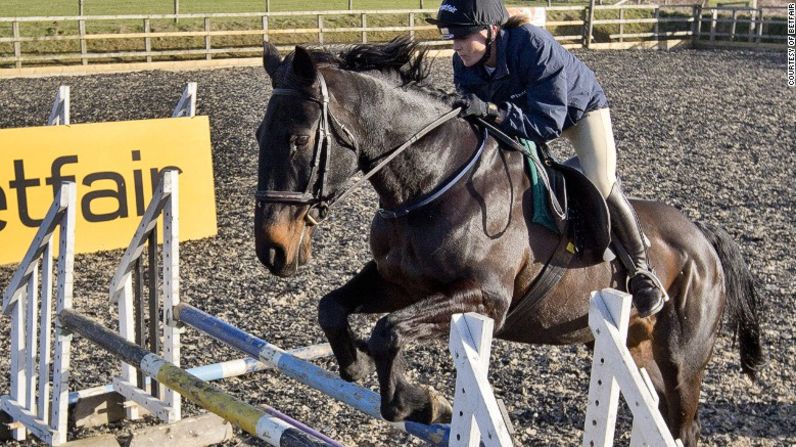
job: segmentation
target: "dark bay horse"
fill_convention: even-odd
[[[433,192],[458,172],[466,174],[435,200],[407,213],[378,212],[373,218],[370,237],[372,258],[355,277],[320,300],[318,318],[335,354],[343,379],[354,381],[363,378],[375,364],[380,386],[382,415],[391,422],[405,419],[428,423],[449,420],[451,408],[445,399],[429,388],[409,383],[404,376],[403,346],[417,340],[447,337],[452,313],[477,312],[494,318],[496,336],[507,340],[539,344],[589,343],[592,339],[587,320],[589,291],[609,287],[624,289],[625,271],[619,262],[591,262],[576,257],[560,283],[537,305],[535,313],[520,327],[504,330],[506,315],[521,298],[559,242],[559,236],[530,221],[533,200],[521,153],[506,151],[465,120],[454,117],[410,145],[368,180],[379,195],[381,210],[400,210]],[[273,274],[288,277],[310,260],[312,226],[325,217],[327,209],[358,171],[366,172],[384,160],[393,148],[410,140],[426,124],[451,111],[450,98],[424,85],[424,55],[410,40],[399,39],[385,45],[359,45],[338,54],[298,48],[283,60],[274,47],[266,45],[263,63],[275,89],[256,135],[260,146],[255,231],[257,257]],[[628,344],[638,365],[648,369],[660,398],[660,408],[673,435],[692,447],[700,435],[697,410],[702,378],[725,313],[739,337],[741,368],[751,379],[763,361],[758,322],[757,299],[752,278],[735,242],[722,230],[693,223],[676,209],[658,202],[634,200],[635,207],[651,243],[650,258],[671,299],[660,313],[646,320],[631,316]],[[384,313],[367,341],[358,339],[347,323],[352,313]],[[473,165],[473,155],[480,146],[483,152]]]

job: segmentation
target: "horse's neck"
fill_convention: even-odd
[[[454,119],[442,125],[404,151],[370,180],[379,195],[384,208],[394,208],[435,188],[466,162],[476,148],[477,140],[469,125],[461,120]],[[450,110],[448,106],[422,93],[408,91],[392,86],[381,85],[380,80],[375,80],[376,85],[382,88],[371,96],[362,94],[359,113],[365,141],[361,146],[360,168],[366,169],[370,168],[395,148],[407,141],[428,124]]]

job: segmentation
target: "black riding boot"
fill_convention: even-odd
[[[654,274],[649,264],[646,246],[644,242],[645,238],[634,210],[622,192],[618,180],[614,185],[606,201],[609,207],[613,236],[617,238],[629,255],[632,265],[624,266],[628,269],[627,280],[628,291],[633,297],[633,302],[641,318],[656,314],[663,306],[666,294],[660,282]]]

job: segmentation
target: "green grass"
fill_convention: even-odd
[[[109,15],[170,13],[174,0],[85,0],[87,15]],[[272,0],[271,5],[273,11],[306,9],[319,10],[341,10],[342,13],[323,17],[326,28],[359,27],[361,18],[358,14],[345,14],[348,0],[324,0],[313,3],[295,0]],[[43,9],[49,14],[75,15],[77,0],[0,0],[0,16],[12,13],[16,15],[38,15]],[[245,12],[262,11],[265,0],[181,0],[181,13],[200,12]],[[20,23],[20,34],[25,37],[46,36],[73,36],[78,34],[78,24],[72,21]],[[22,50],[24,55],[53,55],[80,52],[80,44],[76,39],[66,41],[22,42]],[[141,33],[145,28],[142,20],[88,21],[87,30],[88,34],[109,33]],[[142,51],[146,48],[143,38],[104,40],[88,40],[88,52],[119,52]],[[152,49],[156,51],[204,48],[204,37],[160,37],[151,39]],[[204,21],[200,19],[181,19],[178,24],[169,19],[152,19],[150,25],[152,32],[199,31],[204,30]],[[261,18],[211,18],[211,30],[255,30],[261,28]],[[262,38],[258,35],[244,36],[212,36],[213,49],[261,47]],[[317,16],[270,17],[269,26],[271,30],[317,27]],[[390,2],[379,0],[354,0],[354,7],[366,9],[414,9],[419,5],[419,0],[397,0]],[[374,14],[368,14],[369,27],[408,25],[408,14]],[[318,41],[317,33],[271,35],[270,40],[277,45],[312,44]],[[325,33],[325,43],[346,43],[361,42],[361,32]],[[594,34],[596,42],[608,42],[610,34],[619,34],[619,25],[595,25]],[[581,20],[583,15],[581,11],[548,11],[547,21]],[[624,34],[653,32],[655,26],[650,23],[624,24]],[[548,27],[554,35],[581,35],[581,25]],[[653,9],[628,9],[624,11],[624,19],[655,17]],[[404,33],[396,32],[367,32],[368,40],[372,42],[385,41]],[[660,23],[660,31],[686,31],[691,29],[691,23]],[[619,19],[619,10],[597,10],[596,19]],[[418,39],[436,39],[439,33],[435,29],[415,32]],[[0,43],[0,57],[13,56],[13,46],[9,43]],[[690,9],[676,12],[661,11],[661,17],[690,16]],[[11,23],[1,23],[0,37],[12,37]],[[547,3],[543,1],[514,1],[509,4],[527,6]],[[743,35],[748,32],[748,24],[738,24],[735,33]],[[729,31],[730,24],[718,24],[717,32]],[[414,23],[419,26],[425,24],[423,15],[417,15]],[[432,9],[439,5],[438,1],[425,1],[425,6]],[[766,28],[766,33],[778,33],[778,27],[773,25]],[[165,56],[154,58],[170,60],[187,58]],[[139,57],[125,59],[132,62],[145,59]],[[92,64],[109,60],[91,59]],[[215,54],[213,58],[229,56],[226,54]],[[254,56],[257,54],[239,54],[236,56]],[[575,5],[576,1],[559,4]],[[11,65],[0,62],[0,67]],[[703,32],[709,24],[704,22]]]
[[[170,14],[174,12],[174,0],[84,0],[85,15]],[[33,16],[70,16],[78,14],[78,0],[1,0],[0,5],[0,17]],[[248,12],[264,12],[266,0],[179,0],[179,13]],[[320,0],[316,1],[294,0],[270,0],[271,11],[334,10],[348,10],[348,0]],[[420,7],[420,0],[353,0],[353,9],[415,9]],[[547,4],[546,0],[509,0],[506,4],[521,6],[543,6]],[[554,5],[569,5],[588,4],[588,0],[558,0],[553,2]],[[423,0],[424,8],[435,9],[440,5],[441,0]]]
[[[84,0],[85,15],[161,14],[170,14],[174,12],[174,2],[169,0]],[[0,4],[0,16],[78,15],[78,0],[3,0]],[[179,13],[248,12],[264,12],[266,0],[179,0]],[[271,11],[332,10],[341,10],[348,9],[348,0],[324,0],[316,1],[292,0],[271,0]],[[400,9],[419,8],[420,0],[354,0],[354,9]],[[424,1],[426,8],[436,8],[440,5],[440,0]]]

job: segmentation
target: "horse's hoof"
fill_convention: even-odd
[[[430,418],[426,423],[430,424],[435,423],[450,423],[452,418],[452,406],[446,398],[439,392],[429,386],[424,386],[430,407]]]

